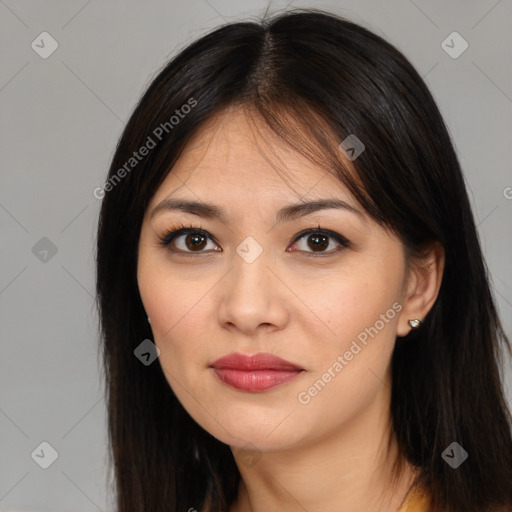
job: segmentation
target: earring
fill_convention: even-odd
[[[419,319],[415,319],[413,320],[409,320],[408,323],[409,324],[411,328],[416,329],[420,327],[421,326],[421,322]]]
[[[148,323],[151,323],[150,318],[148,315],[147,319]]]

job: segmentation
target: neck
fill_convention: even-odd
[[[404,469],[397,482],[393,482],[392,467],[398,455],[397,439],[392,432],[389,410],[389,400],[379,398],[341,429],[327,436],[296,449],[284,451],[265,452],[254,466],[248,467],[234,454],[241,476],[237,501],[231,507],[230,512],[295,512],[302,509],[311,512],[330,510],[342,510],[346,512],[396,512],[403,502],[417,473],[411,465],[404,461]],[[383,394],[389,389],[383,386]]]

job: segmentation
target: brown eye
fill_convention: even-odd
[[[189,234],[185,236],[185,243],[186,247],[192,251],[199,250],[203,249],[206,245],[206,237],[200,234]]]
[[[207,252],[204,250],[207,246],[209,241],[211,241],[213,250],[219,250],[212,240],[209,234],[204,230],[196,228],[181,228],[183,229],[173,230],[169,232],[160,239],[161,246],[169,246],[171,251],[179,253],[198,253]]]
[[[325,254],[327,255],[338,252],[344,248],[350,247],[350,242],[344,237],[338,233],[320,228],[316,229],[310,229],[300,233],[294,238],[293,245],[299,246],[298,247],[297,251],[306,253],[310,255],[318,255]]]
[[[329,243],[329,237],[325,235],[311,235],[307,238],[308,242],[308,246],[312,249],[316,251],[317,249],[322,251],[326,249],[328,247]]]

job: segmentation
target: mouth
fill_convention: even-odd
[[[261,392],[269,390],[287,382],[295,378],[306,370],[297,365],[271,354],[261,353],[250,356],[235,353],[223,357],[217,360],[210,365],[214,372],[221,382],[237,390],[249,392]]]

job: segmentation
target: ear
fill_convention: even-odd
[[[437,298],[441,284],[444,270],[445,258],[445,253],[443,248],[438,241],[429,244],[420,257],[411,258],[404,286],[404,292],[402,298],[402,309],[397,327],[397,336],[402,337],[408,335],[412,328],[407,321],[417,319],[421,321],[425,318]]]

